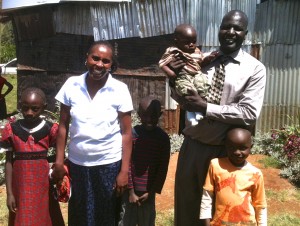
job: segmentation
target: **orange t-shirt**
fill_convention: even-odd
[[[212,225],[257,225],[255,215],[255,208],[266,208],[267,206],[265,194],[263,176],[261,171],[248,162],[242,167],[236,167],[230,162],[228,158],[219,158],[211,160],[207,177],[203,188],[206,190],[214,193],[215,201],[215,210],[211,224]]]

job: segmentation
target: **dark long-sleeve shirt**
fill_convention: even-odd
[[[129,189],[134,188],[135,191],[140,191],[158,193],[160,194],[166,178],[170,156],[170,140],[168,134],[164,132],[161,128],[157,127],[153,130],[149,131],[145,130],[142,125],[134,126],[133,133],[134,143],[133,147],[132,156],[129,173],[129,182],[128,187]]]

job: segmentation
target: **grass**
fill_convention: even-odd
[[[298,188],[297,190],[296,188],[295,197],[300,203],[300,189]]]
[[[173,226],[174,224],[174,210],[172,209],[170,210],[162,211],[158,211],[156,215],[156,226]]]
[[[6,194],[4,194],[0,192],[0,225],[8,225],[8,210],[6,204]]]
[[[280,169],[281,163],[280,165],[280,161],[279,163],[278,160],[271,156],[266,156],[266,157],[258,161],[259,163],[263,164],[264,168],[273,168]]]
[[[279,191],[275,190],[277,191],[270,189],[266,189],[266,195],[268,200],[275,199],[281,202],[285,202],[291,200],[291,199],[295,199],[295,195],[294,197],[295,191],[293,190],[285,190]]]
[[[300,218],[287,213],[285,213],[283,214],[277,215],[268,217],[268,225],[275,226],[291,226],[300,225]]]

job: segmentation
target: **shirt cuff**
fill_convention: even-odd
[[[215,117],[221,114],[221,106],[219,105],[208,103],[207,102],[206,116],[209,117]]]
[[[257,223],[258,226],[267,226],[267,208],[255,208],[255,212]]]
[[[212,217],[212,208],[213,192],[207,191],[208,190],[203,190],[203,193],[201,202],[200,215],[200,219],[211,219]]]

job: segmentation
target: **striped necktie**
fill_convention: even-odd
[[[225,63],[228,59],[228,58],[223,56],[220,60],[220,64],[215,67],[215,72],[212,78],[211,86],[209,90],[207,98],[207,102],[210,103],[219,105],[221,100],[223,89],[225,77]]]

